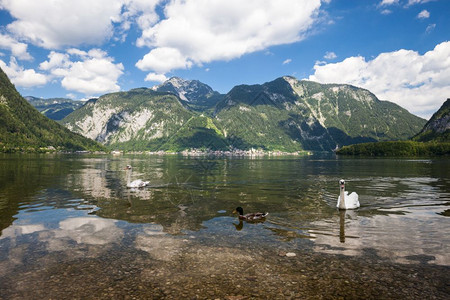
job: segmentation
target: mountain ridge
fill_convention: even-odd
[[[370,156],[413,157],[447,156],[450,155],[450,99],[447,99],[437,112],[426,123],[421,131],[416,135],[410,139],[405,141],[392,141],[372,143],[367,143],[345,146],[337,151],[337,155]]]
[[[244,127],[249,127],[253,131],[258,128],[252,128],[252,124],[259,121],[255,116],[259,114],[267,119],[266,125],[272,130],[278,131],[278,135],[289,148],[296,148],[296,144],[301,143],[304,149],[329,151],[337,146],[355,143],[394,139],[405,139],[417,133],[426,121],[411,114],[399,106],[390,102],[378,100],[371,92],[350,85],[324,84],[309,81],[299,80],[290,76],[285,76],[260,85],[240,85],[233,88],[216,106],[214,116],[220,120],[223,128],[230,133],[242,137]],[[245,139],[249,144],[255,144],[265,134],[262,130],[253,134],[248,134]],[[277,145],[276,137],[272,137],[271,143]],[[271,122],[272,118],[279,119],[276,123]],[[397,123],[398,119],[402,119],[402,124]]]
[[[330,84],[326,85],[309,81],[302,81],[290,76],[285,76],[263,84],[247,85],[239,85],[230,90],[227,94],[215,99],[206,95],[218,95],[210,87],[198,81],[189,81],[174,77],[161,85],[150,89],[141,88],[104,95],[94,102],[88,103],[62,120],[63,124],[72,130],[101,142],[109,147],[132,150],[158,150],[179,151],[188,148],[239,149],[257,149],[293,152],[302,150],[329,151],[338,146],[362,142],[395,139],[405,139],[417,133],[426,121],[413,115],[394,103],[378,100],[370,91],[347,85]],[[180,98],[179,93],[183,93],[184,100]]]
[[[428,122],[424,126],[422,130],[415,136],[414,135],[413,140],[417,141],[426,142],[430,141],[445,142],[450,142],[450,97],[442,105],[437,112],[435,112]]]
[[[31,96],[25,96],[24,99],[26,99],[30,104],[47,117],[51,119],[56,121],[61,120],[68,115],[85,104],[85,102],[79,100],[75,100],[64,98],[39,98]]]
[[[153,140],[162,137],[166,137],[175,132],[177,128],[177,124],[184,123],[191,115],[182,105],[177,97],[172,94],[158,92],[145,88],[139,88],[124,92],[120,92],[103,95],[94,101],[88,102],[81,108],[66,117],[62,122],[66,127],[73,131],[81,133],[87,137],[107,145],[115,144],[120,145],[127,141],[132,140],[135,145],[139,144],[139,149],[145,148]]]

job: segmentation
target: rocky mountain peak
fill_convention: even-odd
[[[151,88],[156,91],[163,92],[169,92],[174,94],[178,96],[182,100],[189,102],[197,102],[201,98],[208,98],[217,93],[209,86],[197,80],[188,80],[177,77],[172,77],[160,85]]]
[[[160,86],[169,85],[170,87],[170,85],[176,90],[181,91],[179,92],[184,92],[189,89],[191,88],[195,85],[195,80],[186,80],[182,78],[178,77],[172,77],[169,79]]]

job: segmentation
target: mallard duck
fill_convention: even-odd
[[[244,215],[243,213],[243,209],[242,207],[238,207],[232,212],[235,213],[239,213],[239,218],[240,220],[244,220],[248,222],[256,221],[260,221],[264,220],[267,215],[269,214],[268,212],[264,213],[256,212],[258,213],[249,213]]]

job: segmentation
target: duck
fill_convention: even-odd
[[[142,188],[148,185],[149,183],[149,181],[144,181],[140,179],[135,180],[131,182],[131,178],[132,168],[130,165],[128,165],[124,168],[127,172],[127,188]]]
[[[357,193],[353,191],[350,195],[346,190],[345,192],[345,181],[346,180],[342,179],[339,181],[340,189],[340,196],[338,197],[337,206],[340,210],[355,209],[360,207],[359,198]]]
[[[239,220],[244,220],[248,222],[251,222],[264,221],[266,216],[269,214],[268,212],[264,213],[256,212],[258,213],[249,213],[244,215],[242,207],[238,207],[232,212],[234,213],[238,213],[239,215]]]

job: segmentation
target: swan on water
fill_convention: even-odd
[[[125,168],[126,171],[127,169],[127,185],[125,185],[129,188],[142,188],[148,185],[149,183],[149,181],[144,181],[140,179],[135,180],[131,182],[131,178],[132,168],[129,164]]]
[[[358,199],[358,195],[355,191],[350,194],[349,195],[347,191],[345,191],[345,180],[341,179],[339,182],[340,188],[340,196],[338,197],[337,206],[340,209],[346,210],[347,209],[355,209],[361,206]]]

